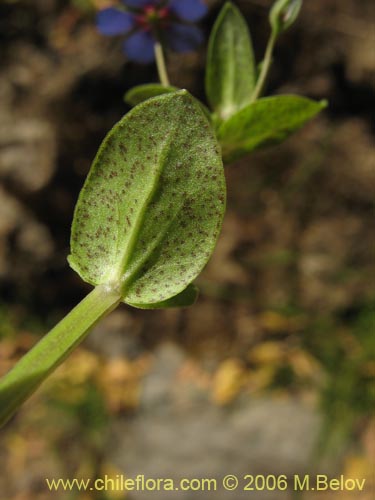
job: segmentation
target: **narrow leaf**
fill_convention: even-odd
[[[144,84],[134,87],[127,92],[124,97],[125,102],[131,106],[135,106],[148,99],[154,97],[167,93],[176,92],[179,88],[171,86],[165,86],[160,84],[154,83],[150,84]]]
[[[209,42],[206,75],[206,92],[209,103],[220,118],[226,119],[249,103],[253,89],[255,85],[256,73],[252,44],[248,27],[244,18],[238,9],[228,1],[224,6],[213,28]]]
[[[326,100],[318,102],[303,97],[291,95],[283,95],[259,99],[233,116],[219,127],[218,136],[223,151],[224,161],[230,162],[258,148],[282,142],[292,133],[300,128],[327,106]]]
[[[109,133],[99,150],[77,203],[72,229],[70,264],[84,280],[94,285],[103,284],[119,291],[124,301],[141,307],[166,301],[183,291],[197,276],[205,265],[213,250],[220,230],[225,207],[225,183],[219,145],[207,120],[193,98],[185,90],[150,99],[132,109]]]

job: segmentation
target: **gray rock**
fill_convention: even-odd
[[[37,221],[35,218],[15,197],[8,193],[0,186],[0,277],[12,274],[16,275],[20,270],[20,265],[13,269],[11,263],[15,253],[20,260],[20,256],[27,257],[29,263],[35,264],[52,255],[54,249],[52,239],[47,227]],[[11,235],[15,235],[15,247],[11,253],[10,245]]]
[[[0,179],[10,184],[18,190],[26,192],[35,192],[47,185],[55,169],[56,144],[54,131],[49,122],[41,119],[25,119],[20,118],[17,120],[6,121],[2,120],[0,124]]]
[[[287,492],[258,492],[242,491],[246,481],[243,477],[248,474],[268,474],[283,475],[306,474],[310,469],[310,459],[322,421],[313,409],[293,400],[253,399],[243,397],[231,407],[217,407],[210,402],[207,394],[205,399],[199,391],[187,391],[178,374],[186,360],[184,353],[176,347],[166,344],[157,351],[153,369],[144,382],[143,397],[141,408],[135,418],[120,419],[113,425],[110,458],[129,479],[141,474],[148,478],[171,478],[177,483],[183,478],[217,478],[217,492],[193,492],[174,491],[172,495],[166,492],[132,491],[130,498],[135,500],[172,498],[176,499],[213,498],[217,500],[249,498],[250,493],[258,500],[280,500],[288,498]],[[238,477],[241,485],[236,492],[226,492],[221,483],[222,479],[230,473]]]
[[[94,328],[85,342],[88,347],[93,350],[108,358],[132,358],[139,353],[140,348],[139,341],[139,334],[142,327],[142,322],[129,312],[123,309],[118,309],[105,318]]]

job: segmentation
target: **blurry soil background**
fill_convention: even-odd
[[[181,311],[142,312],[121,306],[95,329],[87,340],[32,398],[0,434],[0,500],[89,499],[172,499],[164,492],[60,492],[49,492],[44,478],[88,478],[144,475],[148,477],[222,477],[226,475],[319,473],[368,479],[365,493],[305,493],[303,499],[368,499],[371,495],[371,460],[375,456],[373,419],[375,362],[374,347],[373,199],[375,187],[374,142],[374,83],[375,69],[374,5],[372,0],[306,0],[299,21],[278,43],[267,93],[296,93],[330,101],[328,109],[282,145],[258,152],[227,168],[228,210],[219,244],[209,265],[197,281],[202,293],[195,307]],[[4,372],[90,290],[67,265],[70,227],[75,201],[97,149],[108,130],[128,109],[122,100],[125,91],[135,85],[158,80],[154,66],[144,67],[125,62],[118,40],[103,38],[96,32],[89,0],[0,0],[0,373]],[[205,48],[198,53],[170,56],[168,64],[172,83],[186,88],[203,99]],[[269,31],[267,23],[269,0],[235,1],[249,21],[258,62],[262,56]],[[249,498],[249,492],[174,494],[172,498]],[[250,498],[273,500],[295,498],[288,492],[258,492]],[[211,10],[203,25],[207,36],[222,2],[210,1]]]

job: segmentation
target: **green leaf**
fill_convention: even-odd
[[[302,0],[277,0],[273,6],[270,12],[269,18],[273,33],[276,35],[278,35],[289,28],[296,20],[299,14],[300,10],[302,6]]]
[[[160,84],[154,83],[150,84],[144,84],[134,87],[127,92],[124,97],[125,102],[131,106],[135,106],[146,100],[163,94],[177,91],[179,88],[171,86],[165,86]]]
[[[255,85],[256,73],[252,44],[248,27],[246,22],[239,10],[229,2],[223,8],[213,28],[209,41],[206,77],[206,92],[209,103],[220,118],[226,119],[249,103],[253,89]]]
[[[222,147],[225,162],[232,161],[260,147],[280,143],[292,133],[297,130],[327,106],[326,100],[318,102],[303,97],[291,95],[283,95],[259,99],[233,116],[219,127],[217,134]]]
[[[198,289],[194,284],[190,284],[187,288],[177,295],[167,300],[152,304],[145,304],[127,303],[130,305],[137,308],[144,309],[155,309],[176,308],[187,307],[193,305],[196,301],[198,297],[199,293]]]
[[[150,99],[132,109],[112,130],[105,139],[99,150],[78,200],[72,228],[70,264],[84,280],[94,285],[102,284],[119,291],[124,301],[141,307],[166,301],[183,291],[199,274],[212,253],[220,230],[225,207],[225,182],[219,145],[207,120],[193,98],[185,90]]]

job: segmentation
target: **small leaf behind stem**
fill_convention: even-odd
[[[179,91],[148,100],[131,110],[112,130],[105,139],[98,152],[77,203],[72,228],[70,264],[84,280],[94,285],[104,284],[119,291],[125,303],[147,308],[180,294],[199,274],[211,255],[220,231],[225,208],[225,182],[219,146],[210,125],[193,98],[185,91]]]
[[[131,106],[135,106],[151,98],[168,93],[175,92],[181,90],[176,87],[159,84],[155,83],[150,84],[144,84],[136,86],[132,88],[126,93],[124,97],[124,101]],[[209,109],[199,100],[195,99],[208,119],[211,121],[211,114]]]
[[[177,87],[169,86],[165,86],[161,84],[155,83],[149,84],[144,84],[136,86],[127,91],[124,97],[125,102],[132,106],[135,106],[146,100],[160,95],[177,91],[178,89]]]

